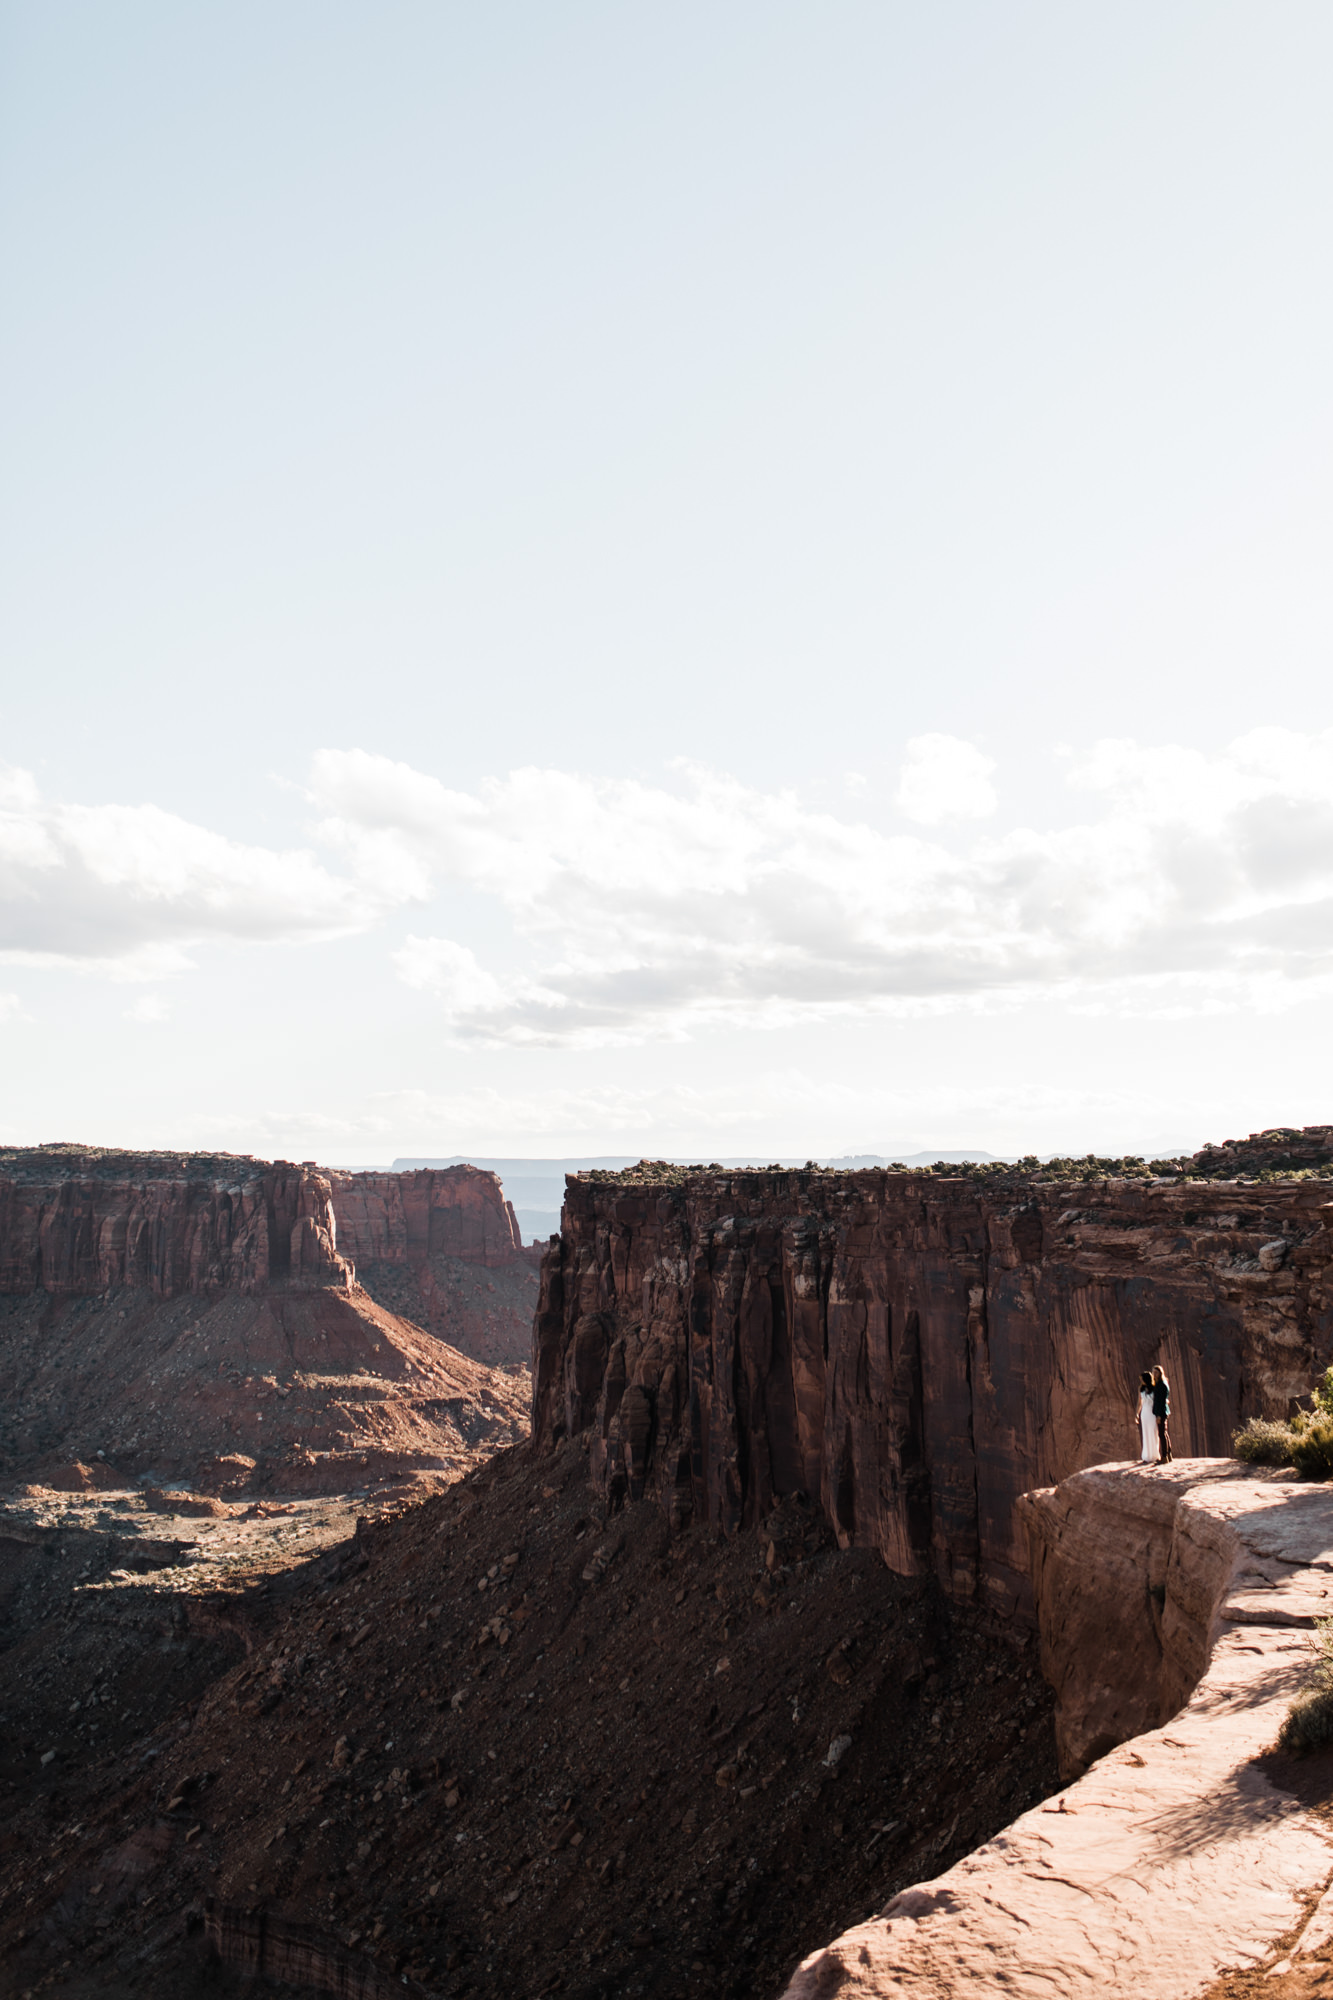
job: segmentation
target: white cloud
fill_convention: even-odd
[[[765,793],[699,768],[682,771],[680,790],[525,768],[465,794],[366,753],[322,753],[315,766],[311,795],[324,810],[320,836],[341,847],[359,879],[383,862],[393,883],[432,879],[492,895],[506,908],[529,955],[521,973],[489,972],[456,940],[415,938],[398,958],[401,976],[438,991],[456,1034],[482,1042],[602,1045],[684,1035],[713,1024],[764,1026],[878,1014],[1017,1005],[1044,992],[1080,1007],[1167,1014],[1246,1005],[1277,1008],[1333,982],[1333,737],[1262,729],[1211,758],[1193,750],[1102,743],[1068,778],[1093,809],[1062,828],[978,836],[965,852],[807,809],[792,793]]]
[[[12,992],[0,992],[0,1027],[26,1018],[19,996]]]
[[[896,799],[902,814],[917,824],[933,826],[949,820],[986,818],[996,810],[997,795],[989,780],[996,764],[970,743],[948,734],[928,733],[910,739],[906,747]]]
[[[0,774],[0,958],[19,965],[66,966],[132,979],[156,979],[189,967],[189,946],[209,937],[265,941],[329,937],[361,928],[396,894],[330,873],[308,849],[277,851],[234,841],[153,806],[90,806],[44,801],[30,774],[13,770]]]
[[[1261,728],[1218,753],[1109,740],[1068,765],[1064,826],[972,832],[966,843],[886,831],[696,767],[681,767],[669,787],[525,767],[462,792],[404,764],[360,751],[321,751],[309,776],[313,846],[279,851],[236,843],[155,808],[48,805],[23,773],[0,784],[0,956],[157,981],[183,966],[201,938],[309,941],[369,928],[389,910],[460,888],[505,913],[513,933],[500,962],[471,938],[423,923],[392,955],[400,979],[436,997],[453,1037],[470,1044],[600,1046],[685,1037],[710,1026],[755,1027],[1021,1006],[1042,995],[1081,1011],[1178,1017],[1243,1007],[1273,1011],[1333,988],[1333,736]]]
[[[169,1005],[164,996],[158,993],[145,993],[124,1010],[124,1018],[142,1024],[156,1024],[166,1021],[170,1014]]]

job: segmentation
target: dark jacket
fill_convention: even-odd
[[[1154,1417],[1159,1420],[1166,1418],[1170,1415],[1169,1384],[1164,1382],[1154,1383],[1152,1390],[1152,1408]]]

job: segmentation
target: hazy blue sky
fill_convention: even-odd
[[[1333,510],[1333,15],[1325,5],[709,4],[0,3],[0,1138],[207,1145],[354,1161],[401,1153],[1154,1147],[1333,1116],[1327,1077],[1333,958],[1332,514]]]

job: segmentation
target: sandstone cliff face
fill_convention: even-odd
[[[330,1176],[340,1251],[354,1263],[359,1280],[378,1301],[474,1358],[492,1364],[528,1362],[531,1350],[531,1330],[540,1253],[524,1246],[514,1213],[495,1174],[466,1165],[446,1169]]]
[[[1138,1455],[1135,1387],[1140,1369],[1161,1361],[1173,1384],[1173,1435],[1178,1454],[1226,1453],[1234,1426],[1250,1414],[1282,1414],[1333,1355],[1332,1243],[1323,1225],[1328,1186],[1316,1181],[1259,1186],[1140,1180],[996,1185],[905,1173],[642,1171],[569,1182],[562,1236],[546,1255],[534,1339],[534,1428],[541,1441],[587,1432],[593,1475],[612,1496],[650,1494],[677,1518],[700,1517],[729,1532],[760,1518],[776,1497],[802,1488],[822,1503],[843,1542],[875,1546],[898,1573],[935,1572],[959,1601],[980,1600],[1006,1616],[1031,1605],[1017,1497],[1091,1464]]]
[[[495,1177],[465,1169],[452,1175],[350,1176],[226,1155],[150,1155],[55,1147],[0,1152],[0,1457],[10,1473],[62,1484],[73,1460],[92,1461],[100,1450],[127,1480],[147,1471],[215,1486],[339,1491],[372,1479],[453,1477],[486,1446],[518,1436],[520,1385],[443,1344],[428,1312],[385,1302],[374,1278],[378,1270],[394,1285],[419,1253],[431,1274],[447,1265],[482,1289],[517,1233]],[[458,1279],[444,1289],[452,1328],[527,1332],[536,1279],[521,1254],[510,1280],[524,1311],[505,1298],[476,1302]],[[367,1287],[344,1252],[341,1205],[347,1208],[352,1243],[369,1251]]]
[[[123,1287],[160,1297],[351,1288],[356,1280],[382,1305],[474,1358],[491,1364],[528,1361],[538,1253],[523,1246],[514,1213],[495,1174],[464,1166],[446,1170],[356,1175],[234,1155],[139,1154],[72,1147],[0,1150],[0,1296],[103,1294]]]
[[[891,1898],[878,1918],[856,1927],[803,1963],[783,2000],[879,2000],[922,1991],[947,2000],[1000,1990],[1021,2000],[1090,2000],[1109,1992],[1189,2000],[1225,1972],[1304,1962],[1316,1978],[1327,1969],[1310,1959],[1333,1939],[1333,1844],[1326,1822],[1303,1806],[1293,1760],[1265,1756],[1311,1661],[1310,1628],[1333,1602],[1333,1492],[1230,1463],[1192,1461],[1160,1469],[1102,1466],[1029,1498],[1024,1510],[1033,1538],[1044,1669],[1056,1688],[1068,1762],[1098,1761],[1064,1794],[1029,1812],[947,1872]],[[1312,1977],[1291,1989],[1311,1993]]]
[[[250,1293],[278,1286],[350,1288],[353,1273],[338,1252],[329,1177],[285,1162],[269,1164],[238,1156],[123,1154],[69,1148],[0,1151],[0,1295],[95,1293],[118,1287],[143,1288],[161,1297],[226,1289]]]
[[[438,1170],[352,1174],[333,1172],[329,1177],[337,1212],[340,1249],[359,1267],[377,1261],[420,1267],[436,1254],[454,1257],[492,1269],[506,1266],[525,1250],[514,1213],[493,1173],[466,1165]]]
[[[1023,1495],[1019,1513],[1030,1542],[1044,1677],[1057,1693],[1056,1732],[1063,1774],[1074,1778],[1115,1746],[1163,1724],[1187,1705],[1227,1627],[1303,1627],[1333,1610],[1333,1495],[1325,1485],[1300,1485],[1288,1473],[1240,1466],[1234,1459],[1180,1460],[1144,1470],[1119,1466],[1090,1468],[1054,1488]]]

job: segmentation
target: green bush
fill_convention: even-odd
[[[1278,1747],[1298,1754],[1333,1744],[1333,1618],[1315,1621],[1315,1630],[1317,1653],[1307,1684],[1293,1700],[1279,1732]]]
[[[1236,1457],[1248,1463],[1275,1466],[1291,1464],[1295,1439],[1290,1425],[1280,1421],[1252,1418],[1232,1437],[1233,1452]]]
[[[1311,1392],[1312,1410],[1297,1409],[1288,1421],[1253,1418],[1232,1436],[1233,1455],[1247,1463],[1275,1466],[1292,1465],[1304,1479],[1333,1481],[1333,1366],[1327,1370]]]
[[[1333,1415],[1321,1410],[1292,1439],[1290,1450],[1291,1462],[1303,1478],[1319,1480],[1333,1479]]]

